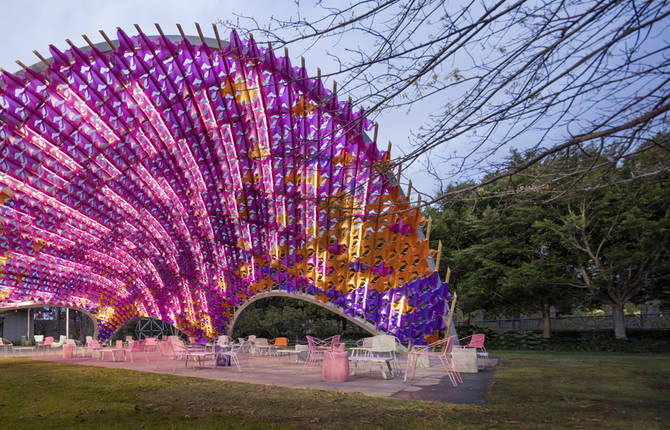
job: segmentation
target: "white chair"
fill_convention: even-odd
[[[5,355],[9,352],[13,352],[13,344],[10,342],[0,337],[0,346],[2,349]]]
[[[67,340],[67,337],[64,335],[60,335],[59,341],[58,342],[54,342],[51,344],[51,348],[58,348],[65,344]]]
[[[392,360],[394,373],[398,373],[398,366],[396,353],[397,351],[397,340],[394,336],[388,335],[378,335],[373,337],[372,345],[370,351],[372,356],[389,356]]]
[[[34,340],[36,344],[40,344],[44,342],[44,335],[34,335]]]
[[[270,348],[270,346],[267,339],[265,338],[256,338],[254,342],[253,348],[253,352],[254,354],[263,355],[267,355]]]
[[[219,346],[229,346],[230,344],[230,338],[226,335],[222,335],[218,337],[216,345]]]
[[[249,341],[245,341],[238,344],[232,344],[229,351],[222,351],[217,353],[217,357],[227,357],[231,360],[231,364],[235,364],[241,373],[242,369],[240,363],[240,358],[245,357],[249,367],[254,367],[248,355],[249,349],[251,347],[251,343]]]
[[[371,355],[371,351],[373,346],[374,337],[367,337],[363,338],[357,346],[351,349],[352,357],[361,356],[367,356]]]

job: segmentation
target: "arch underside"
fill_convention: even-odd
[[[52,46],[53,63],[44,71],[25,70],[20,78],[3,71],[0,98],[0,137],[2,141],[0,165],[0,305],[25,300],[62,303],[89,311],[100,321],[100,336],[105,339],[128,320],[140,317],[158,318],[194,336],[213,336],[224,331],[239,308],[256,295],[274,289],[290,294],[312,296],[346,315],[372,322],[376,329],[415,343],[443,328],[449,288],[428,265],[429,247],[420,230],[425,221],[400,190],[388,171],[390,155],[365,136],[373,124],[300,68],[232,34],[229,42],[220,49],[166,37],[130,36],[118,31],[119,45],[104,52],[95,47],[62,52]]]
[[[383,334],[383,332],[377,329],[375,325],[367,321],[363,318],[354,316],[348,314],[342,309],[328,302],[321,301],[312,295],[299,294],[286,292],[279,290],[259,292],[249,299],[237,309],[226,330],[226,334],[231,336],[235,325],[243,312],[247,307],[257,301],[272,297],[285,297],[303,301],[317,305],[326,309],[344,318],[348,321],[363,329],[373,335]]]

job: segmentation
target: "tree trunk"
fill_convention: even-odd
[[[551,337],[551,328],[550,309],[550,305],[546,303],[544,304],[543,305],[543,338],[547,339]]]
[[[624,302],[616,302],[612,307],[612,315],[614,326],[615,339],[625,340],[627,339],[624,316]]]
[[[470,312],[466,312],[465,314],[464,323],[465,326],[470,326],[471,317],[471,313]]]

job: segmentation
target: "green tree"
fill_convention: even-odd
[[[533,224],[543,220],[558,208],[556,204],[551,205],[528,199],[518,200],[510,195],[488,202],[480,213],[470,219],[471,227],[469,236],[476,239],[472,245],[453,253],[458,283],[459,300],[464,310],[485,309],[489,312],[501,314],[543,312],[543,335],[549,338],[551,333],[549,311],[551,306],[569,307],[579,303],[578,298],[567,286],[571,277],[564,250],[555,237],[544,230],[533,228]]]
[[[646,181],[626,182],[590,193],[571,196],[567,211],[558,214],[553,219],[537,223],[536,227],[549,230],[559,237],[563,246],[572,256],[572,264],[577,275],[573,286],[587,291],[593,300],[609,305],[612,309],[615,338],[627,339],[624,321],[624,305],[629,302],[642,301],[654,298],[660,298],[669,278],[670,206],[667,192],[670,182],[667,173]],[[625,180],[633,164],[644,163],[645,159],[633,159],[620,169],[620,179]],[[667,157],[667,152],[656,150],[656,155]]]

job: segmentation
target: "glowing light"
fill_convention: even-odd
[[[190,335],[213,336],[229,323],[236,307],[256,293],[276,289],[293,294],[306,294],[415,344],[421,343],[424,335],[443,329],[442,313],[448,296],[447,287],[427,265],[428,244],[405,230],[416,232],[418,217],[404,211],[409,206],[379,167],[388,157],[361,136],[372,129],[371,122],[326,91],[320,82],[251,43],[241,42],[234,33],[225,51],[140,35],[132,38],[119,30],[120,45],[112,51],[88,56],[58,54],[40,82],[29,74],[0,86],[0,137],[4,154],[0,162],[0,283],[0,304],[39,299],[43,303],[74,303],[101,318],[100,337],[107,338],[127,320],[143,315],[164,319]],[[85,73],[84,83],[75,72]],[[385,214],[375,219],[370,212]]]

